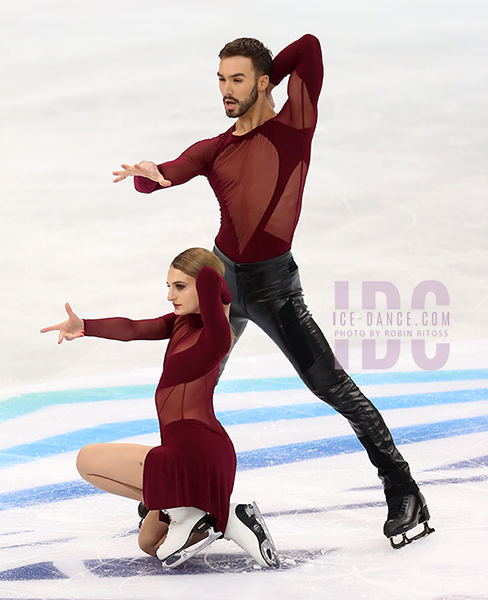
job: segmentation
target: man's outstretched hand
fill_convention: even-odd
[[[158,183],[163,187],[167,187],[171,185],[171,182],[165,179],[158,169],[156,163],[149,161],[142,161],[131,166],[123,163],[121,164],[122,170],[114,171],[111,173],[117,177],[113,181],[117,183],[127,178],[127,177],[138,176],[144,177]]]

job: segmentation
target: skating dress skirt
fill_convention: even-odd
[[[216,527],[224,533],[227,521],[230,498],[233,487],[236,468],[236,460],[234,448],[230,439],[224,430],[216,431],[198,420],[185,419],[170,423],[163,428],[161,445],[154,448],[148,453],[144,466],[144,480],[143,489],[145,504],[151,510],[185,506],[195,507],[207,512],[216,519]]]
[[[85,335],[125,341],[169,339],[163,366],[163,371],[155,396],[161,435],[161,445],[152,448],[146,457],[143,475],[143,494],[148,510],[161,510],[183,506],[195,507],[207,512],[215,519],[217,528],[224,533],[227,522],[230,498],[234,483],[236,467],[236,454],[231,440],[215,416],[213,405],[213,394],[220,363],[230,348],[230,327],[222,306],[231,302],[231,295],[225,282],[212,268],[204,267],[198,274],[196,285],[199,298],[200,314],[177,316],[171,314],[153,319],[136,321],[123,318],[85,320]]]

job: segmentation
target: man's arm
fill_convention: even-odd
[[[290,75],[288,86],[288,100],[280,113],[280,117],[294,127],[299,128],[313,127],[317,119],[317,106],[323,79],[323,69],[322,54],[319,41],[315,36],[307,34],[288,46],[277,55],[273,61],[273,67],[270,82],[271,89],[267,92],[269,99],[272,88],[279,84],[286,76]]]
[[[123,170],[112,172],[116,177],[113,182],[117,183],[130,176],[134,176],[134,184],[137,191],[144,193],[150,193],[156,190],[175,185],[180,185],[199,175],[207,176],[220,139],[220,135],[218,137],[197,142],[184,151],[177,159],[157,165],[149,161],[144,161],[132,166],[121,164]]]

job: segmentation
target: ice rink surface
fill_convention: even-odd
[[[488,6],[482,1],[383,0],[224,3],[220,0],[206,2],[3,0],[0,6],[0,220],[1,318],[0,379],[0,599],[161,599],[182,597],[252,599],[482,600],[488,598],[488,407],[487,204]],[[211,247],[219,224],[218,204],[203,178],[153,196],[139,196],[128,181],[114,186],[111,173],[122,162],[172,159],[196,140],[213,136],[228,128],[217,85],[218,50],[228,41],[242,35],[260,38],[275,52],[308,31],[321,39],[325,63],[325,78],[302,216],[293,244],[309,307],[332,343],[348,341],[349,371],[382,412],[427,499],[436,533],[397,552],[381,534],[386,513],[379,481],[347,424],[305,390],[287,363],[258,329],[250,325],[230,360],[216,394],[216,411],[236,445],[239,463],[234,500],[258,502],[276,542],[283,566],[275,572],[256,568],[237,546],[221,540],[174,572],[163,573],[157,560],[143,555],[137,546],[136,503],[96,492],[80,480],[75,468],[76,451],[87,442],[121,440],[157,444],[158,436],[152,396],[159,374],[165,344],[144,342],[125,344],[89,339],[57,346],[54,335],[40,336],[40,327],[63,320],[66,300],[82,316],[152,317],[168,312],[165,281],[167,265],[178,252],[189,246]],[[365,327],[368,316],[361,295],[363,282],[385,281],[398,290],[403,318],[412,310],[413,326]],[[423,281],[438,281],[448,293],[448,303],[438,307],[429,294],[427,323],[411,308],[414,289]],[[378,356],[391,354],[386,341],[401,342],[399,355],[387,369],[365,368],[362,341],[370,336],[376,341]],[[444,343],[450,356],[439,370],[421,368],[412,340],[425,341],[424,355],[431,359]],[[336,281],[349,283],[349,306],[341,325],[334,292]],[[388,312],[379,293],[378,315]],[[276,89],[277,102],[283,102],[285,89]]]

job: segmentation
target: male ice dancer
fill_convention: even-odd
[[[305,181],[310,161],[312,139],[317,121],[317,106],[323,78],[323,68],[320,44],[314,36],[307,34],[287,47],[273,59],[269,50],[260,42],[251,38],[241,38],[227,44],[221,51],[218,78],[226,115],[237,120],[231,128],[217,137],[197,142],[175,160],[158,165],[145,161],[133,166],[122,164],[122,170],[114,172],[116,182],[134,175],[136,190],[145,193],[181,184],[198,175],[206,175],[220,205],[221,221],[214,251],[226,265],[226,280],[232,293],[231,320],[238,339],[250,319],[263,329],[286,355],[307,387],[318,397],[348,419],[383,482],[388,508],[384,532],[394,546],[402,546],[412,540],[404,534],[421,523],[425,524],[420,538],[432,531],[427,524],[430,515],[424,498],[412,477],[408,465],[395,446],[390,433],[379,412],[342,369],[337,367],[333,352],[305,305],[297,266],[290,252],[294,232],[299,218]],[[276,114],[271,91],[288,75],[288,98],[280,112]],[[396,544],[392,538],[402,534],[402,540]]]

